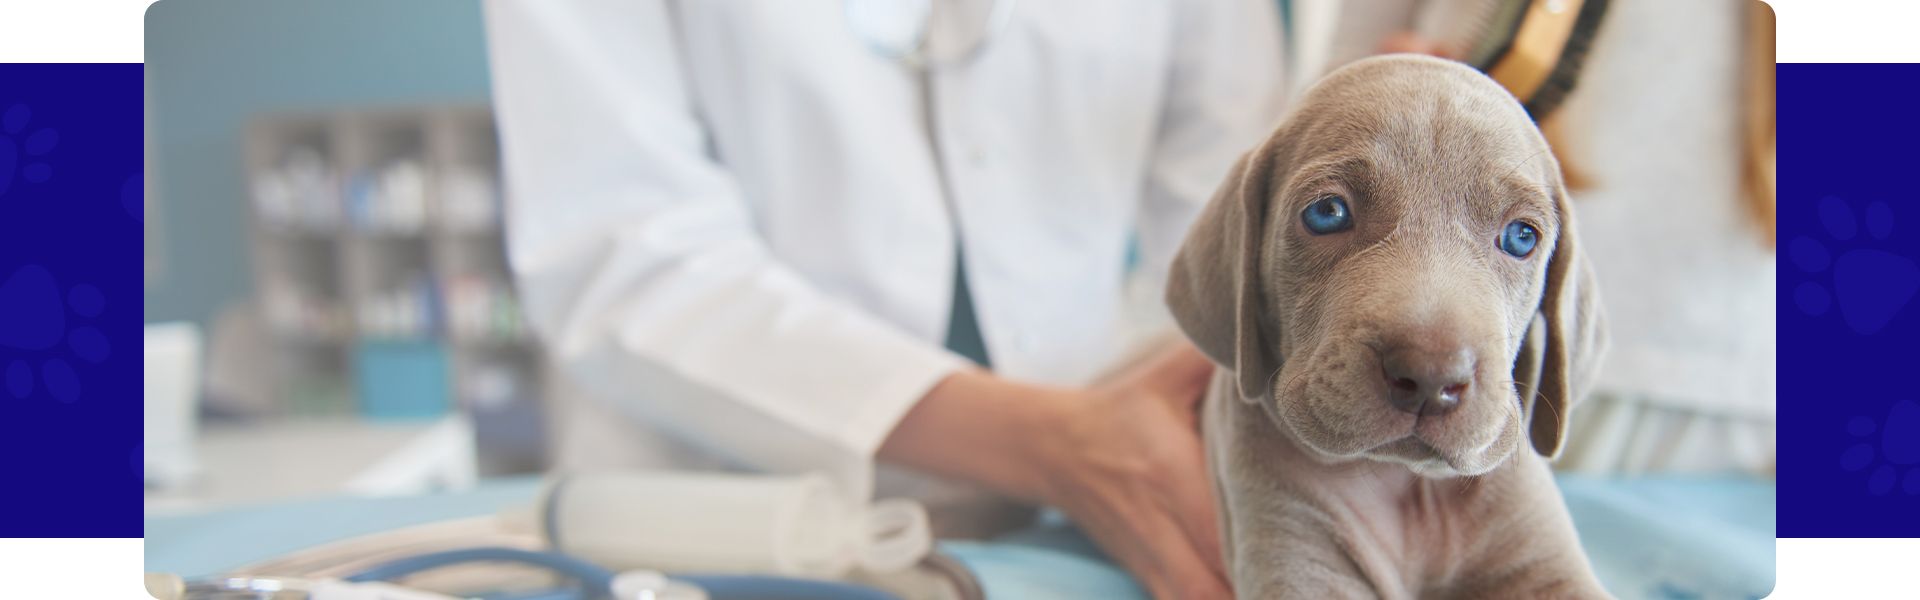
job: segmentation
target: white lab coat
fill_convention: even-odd
[[[490,0],[486,14],[508,194],[509,259],[530,317],[568,381],[590,395],[595,406],[564,406],[560,432],[562,466],[627,463],[632,446],[656,429],[755,469],[828,471],[865,496],[874,452],[902,415],[937,382],[964,363],[940,345],[949,320],[957,245],[962,246],[978,319],[997,374],[1049,384],[1083,384],[1119,353],[1129,238],[1136,235],[1145,272],[1156,277],[1233,159],[1267,134],[1276,121],[1280,72],[1279,26],[1271,0],[1020,1],[1009,25],[971,62],[933,72],[930,115],[926,115],[916,73],[869,50],[848,28],[840,2],[813,0]]]

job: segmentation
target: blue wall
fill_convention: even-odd
[[[244,124],[260,113],[428,103],[472,103],[486,101],[489,89],[483,30],[478,0],[163,0],[148,10],[146,24],[146,94],[150,163],[159,201],[148,213],[161,235],[159,269],[148,283],[145,313],[147,321],[186,319],[207,325],[218,309],[252,292],[242,150]]]

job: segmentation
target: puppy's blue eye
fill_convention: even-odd
[[[1352,228],[1352,217],[1346,201],[1338,196],[1326,196],[1308,205],[1303,211],[1301,216],[1303,224],[1309,231],[1317,235],[1330,234]]]
[[[1498,246],[1506,253],[1517,258],[1526,258],[1537,247],[1539,234],[1533,226],[1520,221],[1514,221],[1507,224],[1498,239]]]

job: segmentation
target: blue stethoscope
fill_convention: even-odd
[[[385,582],[444,567],[481,562],[508,562],[544,568],[574,580],[575,587],[498,593],[471,597],[477,600],[899,600],[896,596],[871,587],[827,581],[776,576],[695,574],[666,577],[655,574],[619,574],[565,554],[500,547],[482,547],[432,553],[395,560],[342,578],[344,584],[369,584]],[[182,600],[302,599],[315,597],[322,584],[297,579],[266,577],[228,577],[187,585]],[[387,598],[381,594],[355,597]]]

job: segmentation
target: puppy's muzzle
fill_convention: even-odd
[[[1467,345],[1445,340],[1423,340],[1391,343],[1381,349],[1378,356],[1382,375],[1386,382],[1387,400],[1397,410],[1421,416],[1441,416],[1453,412],[1469,394],[1475,374],[1476,355]]]

